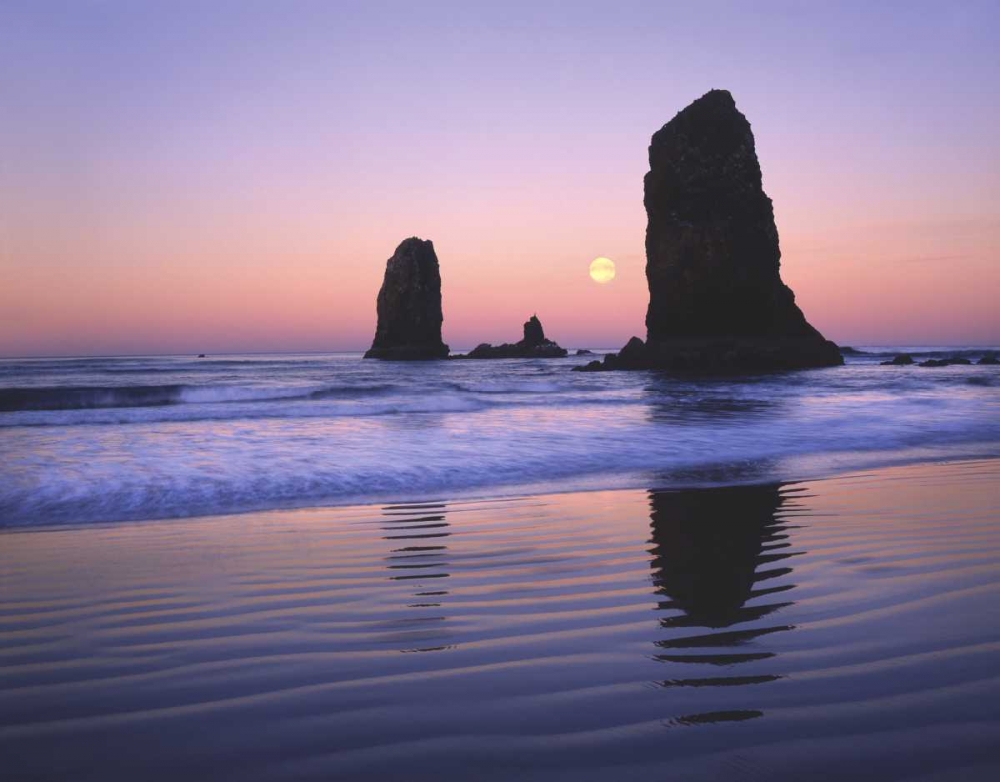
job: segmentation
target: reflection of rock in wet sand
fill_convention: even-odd
[[[436,644],[432,642],[451,638],[445,627],[446,617],[441,614],[441,598],[449,594],[442,584],[449,577],[445,540],[449,535],[445,504],[436,503],[387,506],[382,510],[384,539],[394,544],[386,559],[390,581],[407,583],[413,586],[412,601],[406,604],[408,608],[421,609],[421,614],[399,621],[399,631],[391,639],[405,646],[399,651],[412,652],[437,651],[450,648],[450,644]]]
[[[667,597],[658,607],[676,612],[660,621],[662,627],[679,631],[655,644],[665,652],[656,656],[661,662],[729,665],[765,660],[775,656],[763,643],[765,636],[792,629],[788,624],[757,622],[792,603],[775,599],[747,605],[750,600],[789,591],[794,586],[785,582],[769,586],[764,582],[792,573],[789,567],[774,567],[774,563],[792,556],[779,512],[788,499],[787,491],[775,485],[650,492],[653,552],[653,580],[658,592]],[[723,677],[710,676],[670,679],[661,683],[665,686],[701,686],[758,684],[781,677],[769,673]],[[707,632],[691,632],[697,627],[706,628]],[[752,627],[735,627],[747,623]]]

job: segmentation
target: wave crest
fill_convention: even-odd
[[[182,404],[212,404],[303,399],[345,398],[386,393],[395,387],[389,384],[311,386],[302,388],[287,387],[277,388],[232,385],[204,386],[177,384],[159,385],[113,386],[72,386],[0,389],[0,412],[75,410],[117,408],[154,407]]]

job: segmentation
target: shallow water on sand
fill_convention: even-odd
[[[634,490],[276,512],[200,519],[0,531],[0,756],[8,779],[409,779],[1000,779],[1000,461],[889,468],[827,480],[706,489]]]

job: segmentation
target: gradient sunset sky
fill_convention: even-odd
[[[783,254],[782,274],[811,322],[840,344],[996,344],[1000,337],[1000,3],[566,3],[130,2],[1,0],[0,13],[0,356],[365,349],[375,329],[375,299],[386,261],[403,237],[433,239],[443,276],[444,338],[454,349],[518,339],[522,320],[537,311],[549,336],[568,346],[618,347],[645,328],[643,179],[650,136],[679,110],[711,88],[728,88],[753,126],[767,193],[773,198]],[[588,279],[588,264],[601,254],[616,260],[619,276],[603,287]]]

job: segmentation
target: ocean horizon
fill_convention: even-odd
[[[593,376],[570,371],[593,355],[552,360],[448,361],[411,363],[363,361],[354,353],[0,360],[0,429],[4,456],[0,489],[0,526],[202,516],[281,508],[618,488],[712,485],[821,477],[852,470],[939,459],[995,456],[1000,438],[996,366],[888,367],[879,363],[904,350],[918,359],[985,355],[991,348],[895,346],[849,353],[845,367],[723,378],[674,377],[644,372]]]

